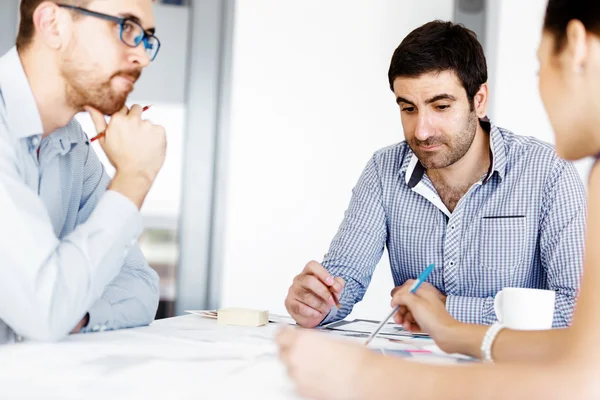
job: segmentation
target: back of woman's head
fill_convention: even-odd
[[[544,30],[550,33],[554,36],[556,45],[555,50],[560,51],[565,44],[567,28],[570,21],[577,20],[581,22],[589,33],[594,33],[600,36],[600,1],[596,0],[549,0],[547,7],[544,23]]]
[[[539,84],[540,94],[555,134],[557,153],[564,158],[573,160],[600,153],[600,133],[598,129],[600,122],[600,111],[597,100],[600,89],[600,0],[549,0],[546,13],[542,38],[538,51],[538,57],[540,62],[539,75]]]

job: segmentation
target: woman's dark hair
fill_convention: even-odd
[[[555,51],[560,51],[564,47],[566,36],[566,30],[568,23],[572,20],[579,20],[585,27],[587,31],[595,34],[600,35],[600,1],[596,0],[549,0],[546,11],[544,23],[544,30],[554,35],[555,39]]]

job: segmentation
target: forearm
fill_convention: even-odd
[[[153,181],[150,177],[145,175],[125,172],[121,172],[117,171],[113,179],[110,184],[108,189],[118,192],[130,200],[140,209],[152,185]]]
[[[555,359],[560,352],[558,350],[563,347],[567,330],[563,329],[540,331],[522,331],[502,329],[496,338],[492,347],[492,357],[495,362],[502,363],[508,362],[547,361]],[[437,341],[440,348],[449,353],[460,353],[481,359],[481,345],[485,334],[489,327],[481,325],[467,324],[460,323],[443,333]]]
[[[358,380],[357,397],[378,400],[396,398],[425,399],[513,399],[548,398],[575,398],[582,389],[575,385],[573,374],[561,364],[555,363],[524,365],[480,365],[442,366],[414,363],[392,357],[387,357],[373,354],[368,356]],[[397,379],[401,374],[403,382],[414,382],[399,388]]]
[[[7,232],[0,250],[6,262],[0,268],[3,278],[0,293],[0,318],[19,334],[27,338],[39,340],[57,340],[69,333],[77,324],[89,308],[102,294],[106,286],[118,273],[132,240],[137,238],[142,230],[138,212],[130,202],[119,195],[107,193],[88,222],[60,241],[41,223],[22,217],[29,222]]]
[[[120,273],[107,287],[102,296],[89,311],[90,317],[90,323],[82,330],[85,332],[103,330],[119,329],[146,325],[154,320],[159,300],[159,278],[155,271],[148,266],[138,246],[134,246],[130,252]]]

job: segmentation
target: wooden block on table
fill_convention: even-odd
[[[269,310],[257,310],[241,308],[225,308],[218,310],[218,324],[256,327],[268,324],[269,320]]]

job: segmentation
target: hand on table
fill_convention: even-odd
[[[318,325],[336,304],[331,292],[339,299],[346,282],[340,277],[332,277],[326,269],[319,263],[315,261],[311,261],[305,267],[301,273],[295,277],[286,297],[285,304],[286,308],[289,313],[299,325],[308,328],[312,328]]]

